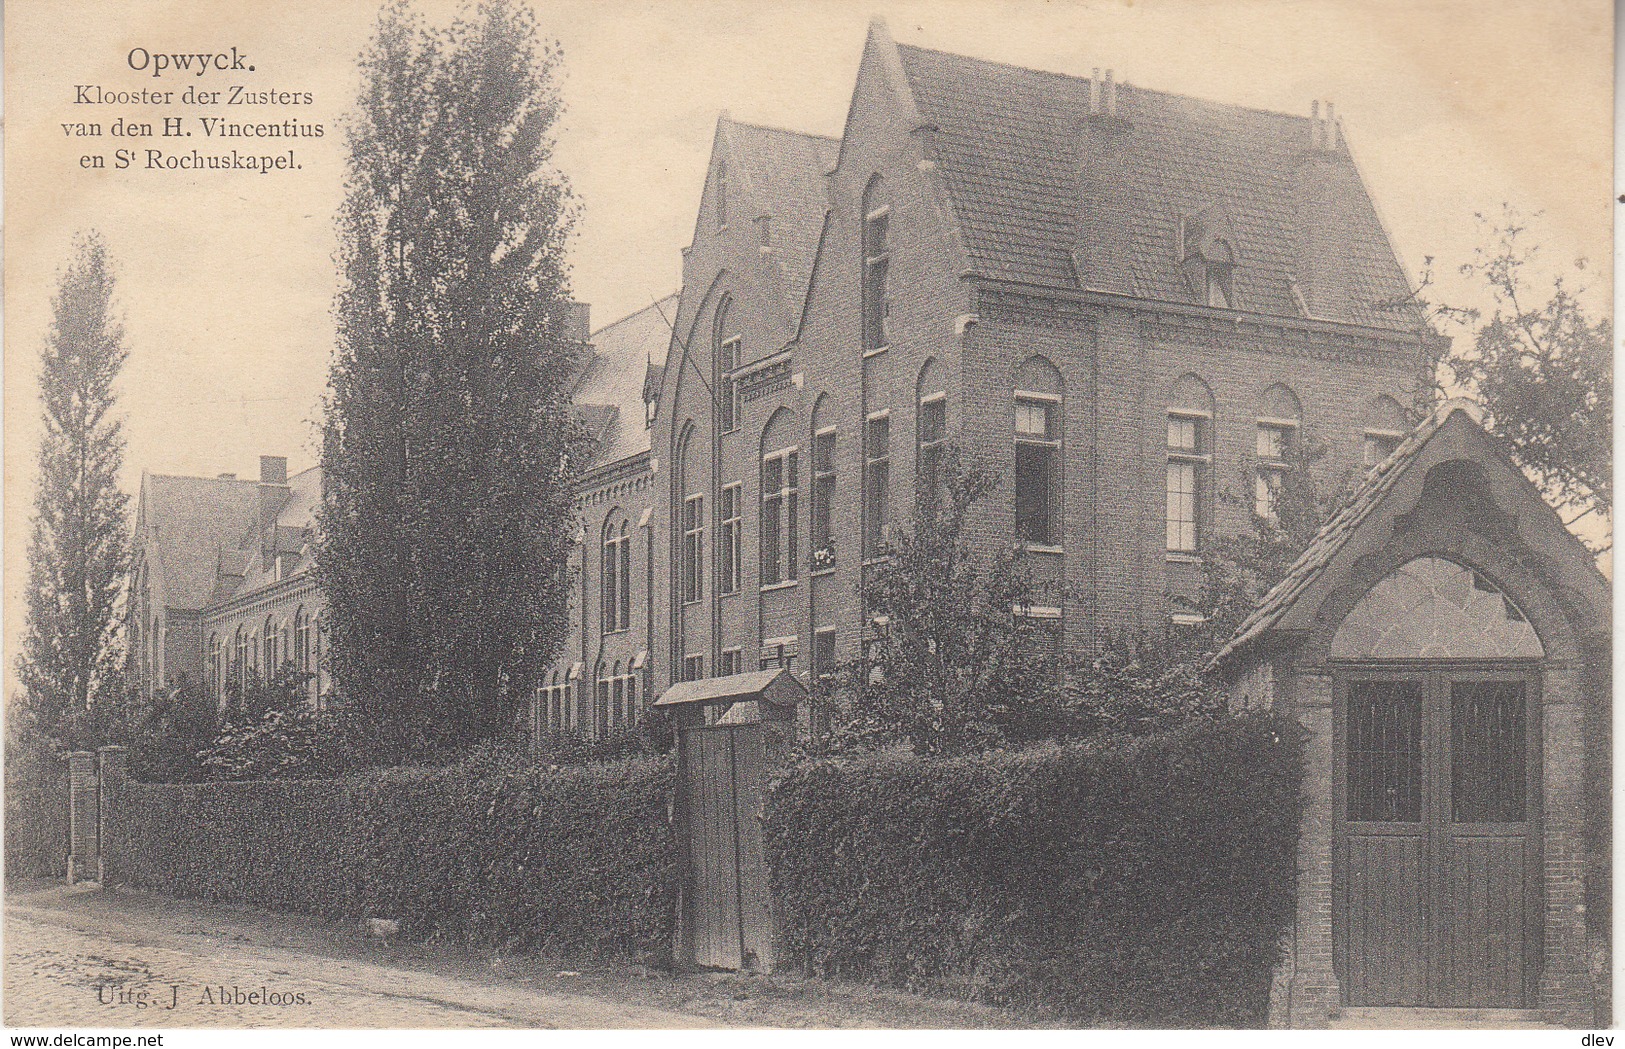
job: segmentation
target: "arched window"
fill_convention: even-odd
[[[631,625],[631,602],[630,591],[631,579],[630,550],[631,546],[628,523],[624,515],[617,509],[607,515],[602,531],[601,590],[600,592],[602,633],[612,633],[629,629]]]
[[[703,598],[705,513],[702,471],[693,427],[690,423],[684,430],[679,445],[678,493],[681,500],[680,523],[682,538],[679,578],[681,598],[684,603],[698,602]]]
[[[1018,541],[1041,547],[1060,545],[1061,533],[1060,465],[1063,433],[1064,384],[1058,370],[1046,357],[1034,356],[1027,359],[1018,370],[1015,381],[1013,434],[1015,446],[1014,523]]]
[[[947,402],[946,385],[942,367],[933,359],[926,362],[921,368],[916,385],[916,501],[936,500],[940,482],[940,464],[941,452],[947,436]]]
[[[248,678],[254,646],[252,636],[240,623],[235,632],[235,665],[233,672],[238,688],[243,689],[247,687]]]
[[[828,394],[820,396],[815,403],[812,415],[812,462],[813,480],[810,546],[813,570],[817,572],[833,568],[835,561],[833,514],[836,479],[836,428],[832,423],[832,411]]]
[[[1398,659],[1541,659],[1545,648],[1522,611],[1495,584],[1478,571],[1441,557],[1425,556],[1406,563],[1381,580],[1359,599],[1334,634],[1330,650],[1333,659]]]
[[[262,681],[268,681],[276,675],[278,667],[278,631],[273,616],[267,616],[262,637],[263,641],[263,654]]]
[[[224,683],[222,666],[223,654],[223,646],[220,638],[217,633],[211,633],[208,646],[209,656],[209,682],[211,694],[217,698],[222,694]]]
[[[759,534],[761,562],[761,586],[766,587],[795,582],[798,576],[798,546],[799,450],[795,444],[795,421],[791,411],[782,408],[773,414],[763,432],[761,443],[761,512]]]
[[[1298,399],[1289,388],[1282,384],[1275,384],[1265,390],[1261,403],[1256,442],[1257,468],[1255,484],[1255,514],[1271,524],[1277,523],[1280,492],[1297,450],[1301,417]]]
[[[1194,553],[1198,549],[1206,518],[1205,495],[1211,470],[1213,398],[1206,385],[1197,376],[1186,374],[1174,383],[1169,395],[1167,423],[1166,548],[1172,553]]]
[[[639,713],[637,702],[637,674],[629,670],[625,679],[625,696],[626,712],[625,717],[628,724],[633,724],[637,721]]]
[[[595,677],[596,689],[591,730],[593,737],[600,737],[607,734],[611,683],[607,675],[607,666],[601,662],[597,665]]]
[[[742,363],[742,339],[733,320],[731,297],[724,295],[716,309],[713,327],[713,389],[716,393],[717,405],[718,433],[732,433],[737,427],[737,383],[732,374]]]
[[[1362,455],[1364,465],[1369,468],[1378,465],[1389,457],[1397,448],[1409,426],[1405,411],[1394,398],[1381,394],[1367,403],[1363,418],[1363,438]]]
[[[622,670],[622,665],[618,660],[614,666],[611,682],[612,693],[606,716],[607,723],[612,726],[624,723],[625,717],[624,705],[625,687],[625,677]]]
[[[862,321],[863,349],[867,352],[885,348],[888,344],[887,322],[889,310],[887,286],[889,267],[889,222],[891,211],[888,191],[878,173],[868,183],[863,198],[863,238]]]

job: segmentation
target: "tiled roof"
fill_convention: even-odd
[[[643,396],[649,364],[663,365],[672,334],[667,320],[674,318],[679,296],[674,294],[592,333],[592,350],[578,373],[572,391],[572,403],[597,444],[592,466],[614,462],[650,450],[650,435],[646,427]]]
[[[1311,139],[1310,118],[1279,114],[1127,86],[1118,87],[1118,121],[1109,128],[1089,120],[1090,81],[898,44],[897,50],[921,120],[936,129],[937,165],[956,209],[971,264],[979,275],[1052,287],[1093,289],[1174,302],[1193,301],[1179,267],[1180,218],[1206,205],[1219,205],[1231,220],[1237,239],[1234,296],[1238,309],[1274,315],[1302,316],[1292,288],[1298,239],[1296,185]],[[1380,305],[1408,299],[1410,288],[1350,158],[1341,153],[1334,160],[1342,189],[1337,206],[1323,211],[1337,227],[1340,260],[1348,265],[1350,322],[1413,331],[1422,323],[1412,309]]]
[[[321,469],[316,465],[288,478],[289,493],[276,518],[277,546],[280,551],[297,554],[297,558],[285,560],[283,566],[284,578],[307,571],[312,561],[316,509],[322,500]],[[230,597],[250,592],[276,581],[259,555],[260,538],[251,520],[248,534],[241,539],[242,545],[251,552],[246,573],[241,584],[231,590]]]
[[[252,530],[257,494],[255,481],[151,474],[145,478],[142,517],[161,565],[165,590],[162,600],[166,607],[198,611],[210,604],[215,592],[217,568],[222,548],[237,548],[245,530]]]
[[[1214,657],[1213,665],[1222,664],[1272,628],[1333,559],[1360,525],[1376,507],[1447,419],[1458,412],[1463,412],[1478,425],[1478,409],[1468,401],[1452,400],[1440,406],[1408,435],[1386,460],[1373,469],[1363,486],[1350,495],[1332,515],[1281,580],[1263,597],[1232,638]]]
[[[779,267],[792,323],[799,322],[801,309],[809,288],[816,251],[829,205],[825,176],[837,159],[840,144],[837,139],[728,120],[735,150],[735,162],[760,210],[770,216],[773,257]]]

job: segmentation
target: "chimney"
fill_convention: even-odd
[[[1301,160],[1294,187],[1296,242],[1293,279],[1304,311],[1313,319],[1350,320],[1352,300],[1349,236],[1355,225],[1352,215],[1364,193],[1345,152],[1341,150],[1335,110],[1331,102],[1314,101],[1311,108],[1311,146]]]
[[[565,338],[573,342],[584,343],[590,341],[590,304],[571,301],[569,305],[565,328]]]
[[[263,556],[267,558],[266,567],[270,567],[269,558],[274,556],[276,519],[291,492],[287,482],[287,459],[283,456],[262,456],[260,458],[260,475],[256,496],[256,522]]]
[[[260,471],[259,484],[283,485],[287,484],[287,458],[283,456],[272,456],[262,455],[259,459]]]

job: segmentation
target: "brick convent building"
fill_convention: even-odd
[[[913,507],[915,488],[946,441],[993,468],[1000,486],[973,521],[976,540],[990,551],[1021,545],[1049,597],[1022,613],[1047,619],[1069,648],[1089,648],[1107,632],[1163,628],[1198,584],[1203,552],[1216,535],[1252,527],[1304,441],[1325,447],[1316,468],[1333,484],[1386,457],[1398,442],[1435,337],[1411,304],[1410,289],[1330,108],[1289,116],[1168,94],[1102,79],[1063,76],[896,44],[878,21],[870,30],[841,140],[719,119],[679,295],[598,333],[576,399],[603,439],[584,487],[572,637],[538,697],[537,725],[599,732],[627,718],[672,682],[788,665],[806,680],[860,651],[868,630],[861,597],[865,563]]]

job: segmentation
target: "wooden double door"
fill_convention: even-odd
[[[1345,1005],[1499,1008],[1530,1008],[1536,993],[1542,944],[1539,675],[1517,666],[1424,664],[1397,668],[1347,668],[1338,673],[1334,773],[1334,960]]]

